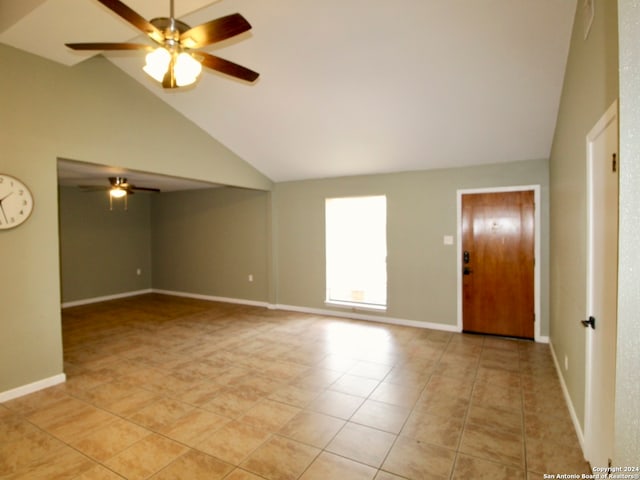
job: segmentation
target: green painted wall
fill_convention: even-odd
[[[584,40],[582,8],[578,5],[571,42],[560,108],[550,160],[551,212],[551,281],[550,339],[561,364],[566,354],[569,361],[569,370],[562,372],[578,419],[584,427],[585,377],[585,331],[579,322],[586,314],[586,135],[618,96],[618,86],[617,11],[616,2],[608,0],[596,0],[595,17],[588,38]]]
[[[324,202],[327,197],[383,194],[387,196],[388,288],[388,308],[386,314],[379,315],[398,319],[438,323],[455,326],[457,322],[457,302],[456,295],[457,269],[456,246],[443,246],[443,235],[457,235],[457,190],[518,185],[541,185],[542,248],[541,269],[541,335],[547,335],[548,329],[548,197],[548,163],[544,160],[475,167],[280,183],[276,184],[274,191],[274,254],[276,286],[274,294],[278,304],[319,309],[325,309],[324,232]]]
[[[541,334],[548,335],[548,174],[546,161],[530,161],[479,167],[283,183],[276,184],[275,193],[247,189],[225,188],[163,193],[151,198],[151,269],[153,273],[151,287],[156,289],[308,308],[328,308],[324,303],[324,199],[329,196],[384,194],[388,196],[389,308],[384,317],[430,322],[455,326],[457,321],[456,280],[456,246],[443,246],[443,235],[457,236],[456,205],[458,189],[540,184],[542,188],[542,256],[540,260],[542,283]],[[79,298],[112,294],[104,289]],[[86,252],[86,261],[93,261],[91,252]],[[73,200],[82,199],[81,193],[74,193]],[[63,256],[63,281],[67,270]],[[66,224],[61,224],[64,240]],[[79,258],[83,258],[78,250],[73,253]],[[97,285],[111,285],[105,280]],[[139,288],[129,283],[131,291]],[[253,283],[247,280],[253,274]]]
[[[262,302],[267,302],[269,285],[268,260],[270,249],[270,224],[269,220],[270,194],[263,191],[233,188],[216,188],[201,190],[163,193],[153,198],[152,213],[153,288],[186,293]],[[248,275],[253,275],[253,282],[248,281]]]
[[[62,303],[143,290],[151,288],[151,194],[140,193],[128,198],[128,209],[124,210],[124,200],[113,200],[113,210],[109,209],[108,192],[84,192],[75,187],[61,187],[59,196],[60,254],[62,297]],[[141,274],[137,275],[137,268],[141,269]]]
[[[0,325],[0,392],[5,391],[62,373],[62,349],[60,319],[60,280],[58,222],[57,158],[65,158],[258,189],[272,188],[269,180],[104,59],[98,57],[69,68],[0,44],[0,89],[3,93],[0,97],[0,171],[21,178],[31,188],[35,201],[35,209],[30,219],[17,229],[0,232],[0,253],[2,260],[0,287],[3,303]]]

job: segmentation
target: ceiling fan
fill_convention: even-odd
[[[125,203],[125,211],[127,208],[127,196],[135,193],[135,191],[160,192],[161,190],[157,188],[141,187],[136,186],[127,182],[127,179],[123,177],[109,177],[110,186],[80,185],[79,187],[86,191],[105,190],[109,191],[109,196],[110,210],[113,206],[112,204],[113,198],[120,198],[124,197]]]
[[[143,50],[151,52],[146,55],[146,64],[143,70],[166,88],[175,88],[193,84],[197,80],[203,66],[242,80],[253,82],[258,78],[259,74],[249,69],[227,60],[198,50],[207,46],[233,37],[251,29],[251,26],[243,16],[237,13],[209,21],[193,28],[174,17],[174,1],[170,0],[170,16],[154,18],[148,21],[119,0],[97,0],[102,4],[151,38],[159,47],[144,44],[128,43],[67,43],[66,46],[75,50]]]

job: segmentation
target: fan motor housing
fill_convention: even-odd
[[[164,32],[171,31],[172,23],[172,19],[165,17],[158,17],[150,20],[150,23],[160,30]],[[173,24],[176,31],[181,34],[187,31],[191,28],[188,24],[176,19],[173,19]]]

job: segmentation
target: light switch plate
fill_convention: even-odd
[[[446,245],[453,245],[454,241],[453,240],[453,236],[447,235],[445,235],[443,239],[443,244]]]

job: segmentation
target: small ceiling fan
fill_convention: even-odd
[[[157,188],[141,187],[136,186],[127,182],[127,179],[123,177],[109,177],[110,186],[80,185],[79,187],[85,191],[107,190],[109,192],[110,210],[113,207],[112,202],[113,198],[120,198],[124,197],[125,203],[125,211],[127,208],[127,196],[135,193],[135,191],[160,192],[161,190]]]
[[[67,43],[66,46],[75,50],[143,50],[151,52],[146,55],[146,64],[143,70],[166,88],[175,88],[193,84],[197,80],[203,66],[242,80],[253,82],[258,78],[259,74],[249,69],[227,60],[198,50],[209,45],[228,39],[250,30],[251,26],[243,16],[237,13],[209,21],[193,28],[174,17],[174,1],[170,0],[170,16],[154,18],[148,21],[119,0],[97,0],[102,4],[151,38],[159,47],[144,44],[128,43]]]

